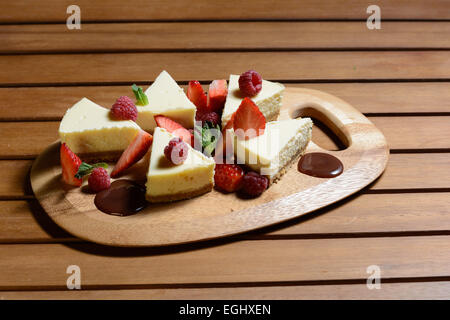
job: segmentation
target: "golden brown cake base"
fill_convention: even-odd
[[[213,187],[213,186],[212,182],[200,189],[188,192],[184,192],[175,194],[163,195],[159,196],[151,197],[147,195],[146,196],[147,201],[154,203],[169,202],[181,200],[188,199],[204,194],[211,191]]]
[[[103,162],[101,161],[108,162],[114,162],[118,160],[123,152],[123,150],[121,151],[110,151],[106,152],[88,153],[83,153],[77,154],[83,161],[92,163],[97,162]]]
[[[278,110],[268,115],[267,114],[266,121],[267,122],[271,121],[275,121],[277,120],[280,113],[280,109],[278,109]]]
[[[269,179],[269,185],[270,185],[277,182],[286,172],[301,156],[303,156],[306,150],[310,140],[309,140],[305,147],[305,148],[299,150],[295,156],[271,179]]]

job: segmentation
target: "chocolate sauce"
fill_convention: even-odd
[[[303,173],[312,176],[322,178],[331,178],[339,176],[343,171],[343,165],[341,161],[335,157],[329,154],[318,152],[314,152],[312,153],[308,153],[301,157],[298,163],[298,170]]]
[[[97,208],[101,211],[108,214],[120,216],[128,216],[137,213],[145,207],[147,203],[145,197],[145,187],[142,186],[133,181],[124,179],[113,181],[109,189],[104,190],[96,194],[94,202]]]

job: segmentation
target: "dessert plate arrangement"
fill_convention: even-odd
[[[252,181],[266,181],[265,191],[253,197],[221,190],[217,174],[223,172],[223,167],[212,158],[194,149],[190,144],[186,129],[193,125],[198,100],[192,98],[192,92],[186,95],[164,71],[146,92],[148,103],[137,107],[137,118],[135,122],[130,120],[110,121],[109,111],[84,98],[69,110],[61,122],[60,135],[63,145],[58,140],[40,154],[32,166],[30,177],[34,193],[47,214],[60,226],[77,237],[100,244],[116,246],[155,246],[179,244],[228,236],[264,227],[298,217],[338,201],[360,190],[376,179],[386,167],[389,150],[384,136],[368,119],[347,103],[332,95],[315,90],[287,87],[271,82],[262,83],[262,89],[251,103],[239,91],[239,76],[231,76],[222,114],[222,131],[231,130],[232,146],[238,160],[242,160]],[[61,167],[65,162],[62,151],[67,146],[83,160],[99,159],[110,163],[105,176],[134,181],[142,187],[148,202],[138,214],[123,216],[112,215],[99,210],[96,194],[92,192],[91,178],[75,180],[76,188],[67,184],[67,169],[61,176]],[[332,178],[315,177],[299,171],[297,160],[305,153],[319,152],[335,156],[343,164],[344,172]],[[348,148],[341,151],[326,151],[310,141],[312,122],[304,116],[318,119],[334,131]],[[254,145],[266,145],[271,133],[276,131],[287,141],[274,151],[255,152]],[[255,125],[263,128],[257,136],[239,137],[237,128]],[[166,150],[170,144],[171,149],[180,147],[186,154],[181,161],[171,159]],[[245,111],[258,107],[263,116],[247,118]],[[247,163],[247,159],[240,159],[239,154],[249,158],[254,151],[258,164]],[[213,101],[218,84],[210,90],[208,107]],[[97,120],[86,120],[86,113],[98,112]],[[144,145],[148,151],[136,158],[137,149]],[[180,125],[181,130],[170,130],[173,126],[171,120]],[[105,129],[112,141],[104,145]],[[103,120],[101,131],[95,130]],[[169,106],[182,106],[178,110]],[[151,106],[156,100],[162,103]],[[246,100],[251,106],[243,106]],[[167,95],[168,86],[172,94]],[[135,97],[139,100],[139,90]]]

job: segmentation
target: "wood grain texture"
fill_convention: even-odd
[[[247,1],[243,2],[238,0],[219,1],[197,0],[194,6],[191,1],[183,0],[174,0],[169,2],[162,0],[137,0],[130,6],[119,0],[111,0],[106,3],[85,0],[78,0],[77,4],[82,10],[82,21],[124,21],[173,20],[227,20],[272,19],[365,19],[369,16],[366,12],[367,7],[374,3],[368,0],[323,0],[319,1],[311,0],[300,1],[292,0],[270,1],[272,0]],[[37,5],[31,5],[25,0],[18,0],[11,3],[0,2],[0,22],[25,22],[29,21],[50,22],[65,22],[68,16],[66,12],[67,7],[74,3],[68,0],[43,0]],[[449,3],[445,0],[431,0],[426,2],[419,0],[400,0],[394,1],[380,0],[376,2],[382,9],[382,19],[449,19]]]
[[[43,289],[49,287],[66,289],[67,274],[66,270],[69,265],[78,264],[82,271],[82,284],[86,288],[90,287],[136,285],[199,284],[286,281],[338,280],[355,279],[363,281],[367,278],[367,267],[374,264],[380,266],[382,278],[441,277],[448,277],[450,258],[448,254],[450,247],[449,236],[422,236],[420,237],[399,237],[394,239],[389,237],[350,239],[318,239],[242,241],[198,248],[191,247],[178,250],[174,249],[136,248],[109,248],[86,243],[78,244],[6,244],[0,246],[0,290],[22,290],[26,288]]]
[[[374,31],[367,28],[365,21],[360,22],[249,22],[179,23],[135,23],[89,24],[84,25],[81,31],[71,31],[63,24],[41,25],[4,25],[0,30],[1,53],[72,52],[110,52],[190,50],[249,50],[262,49],[266,50],[295,49],[340,49],[421,48],[450,48],[450,22],[383,22],[382,29]],[[211,30],[227,30],[222,41],[211,41]]]
[[[450,72],[450,60],[446,51],[382,51],[370,52],[348,51],[326,52],[210,52],[188,53],[184,52],[160,53],[77,54],[31,55],[4,55],[0,60],[0,85],[55,84],[79,84],[106,83],[115,84],[150,83],[164,68],[178,81],[188,81],[192,80],[209,81],[216,79],[227,78],[230,73],[239,74],[251,67],[257,70],[266,80],[312,81],[329,80],[436,79],[448,79]]]
[[[0,199],[9,198],[15,198],[22,197],[25,195],[32,195],[31,187],[29,185],[29,172],[31,167],[32,161],[14,160],[16,161],[0,161],[0,170],[2,173],[2,178],[3,182],[0,183]]]
[[[211,299],[228,300],[274,300],[307,299],[334,300],[341,299],[345,300],[396,299],[438,299],[447,300],[450,292],[450,282],[446,281],[439,282],[384,283],[381,283],[381,290],[369,290],[365,284],[331,285],[280,286],[249,287],[215,288],[157,289],[99,290],[74,290],[52,291],[6,291],[0,292],[0,300],[49,299],[53,300],[68,299],[94,300],[113,299],[146,299],[183,300],[187,298],[194,300],[207,300]]]
[[[413,153],[411,154],[391,154],[389,160],[386,170],[380,178],[370,185],[370,190],[378,190],[376,191],[391,190],[426,189],[450,189],[450,169],[448,165],[449,153]],[[0,180],[0,198],[21,198],[32,195],[27,176],[32,164],[32,160],[0,160],[0,170],[3,174],[3,179]],[[425,171],[427,179],[423,179]]]
[[[398,150],[405,149],[446,149],[450,148],[450,132],[447,130],[450,117],[446,116],[419,117],[415,116],[411,117],[368,117],[383,133],[387,138],[390,148]],[[47,147],[51,143],[58,139],[58,133],[59,122],[53,121],[48,122],[0,122],[0,143],[3,147],[0,151],[0,157],[4,159],[13,158],[33,158]],[[313,141],[322,147],[331,150],[337,150],[336,143],[329,139],[322,130],[315,128],[313,132]]]
[[[341,175],[332,179],[317,178],[300,174],[295,165],[286,168],[286,172],[280,180],[259,197],[251,200],[238,197],[234,194],[224,194],[215,190],[199,197],[177,202],[147,206],[138,214],[128,217],[107,216],[96,208],[93,201],[94,195],[83,192],[83,188],[66,188],[60,179],[59,142],[51,145],[36,159],[31,170],[30,178],[34,194],[53,221],[69,232],[83,239],[103,244],[117,246],[153,246],[186,243],[233,235],[282,222],[305,214],[340,200],[358,191],[376,179],[383,171],[387,163],[389,152],[385,138],[373,124],[355,109],[343,101],[326,93],[310,89],[286,88],[284,95],[280,119],[317,114],[322,122],[336,128],[336,133],[349,141],[348,149],[332,153],[341,160],[345,169]],[[134,180],[145,177],[148,165],[131,169],[129,178]],[[310,141],[306,152],[325,151]],[[214,205],[222,202],[220,208]],[[209,209],[215,207],[214,212]]]
[[[361,112],[366,114],[429,113],[450,113],[450,83],[446,82],[422,83],[327,83],[313,84],[309,83],[299,84],[286,84],[291,87],[310,88],[331,93],[350,103]],[[15,121],[28,120],[60,120],[68,108],[84,97],[88,98],[105,107],[110,107],[119,96],[125,95],[132,96],[130,86],[106,86],[76,87],[45,87],[0,88],[0,120]],[[207,90],[207,86],[203,85],[204,89]]]
[[[348,237],[370,235],[382,236],[387,234],[391,235],[434,233],[445,233],[450,231],[450,209],[448,205],[448,193],[428,193],[370,194],[362,194],[343,201],[335,205],[319,210],[303,218],[295,219],[290,222],[235,237],[239,239],[261,239],[285,237],[315,238],[326,237]],[[52,222],[43,209],[38,205],[36,200],[20,201],[5,201],[0,203],[0,243],[37,243],[82,241],[70,235]]]

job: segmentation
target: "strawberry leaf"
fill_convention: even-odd
[[[89,174],[91,173],[93,169],[100,167],[107,169],[108,165],[107,163],[98,163],[93,165],[87,164],[89,163],[82,162],[76,174],[75,173],[75,178],[80,179],[84,176]]]

